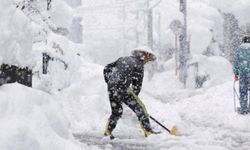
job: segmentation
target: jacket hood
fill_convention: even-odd
[[[153,50],[146,46],[141,46],[143,47],[138,47],[131,50],[133,51],[137,51],[135,50],[142,51],[149,53],[154,54]]]
[[[149,48],[144,46],[145,47],[141,47],[132,49],[131,54],[134,56],[138,56],[142,59],[144,60],[145,58],[150,60],[151,61],[157,60],[156,59],[156,57],[153,51]],[[148,55],[145,55],[146,54]]]
[[[250,50],[250,43],[244,43],[240,45],[240,48],[245,49],[246,49]]]

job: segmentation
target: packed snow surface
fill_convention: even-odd
[[[124,105],[124,113],[114,132],[116,139],[112,141],[103,137],[103,133],[106,120],[110,114],[110,106],[106,89],[101,72],[102,70],[95,69],[95,71],[83,70],[84,75],[85,73],[89,77],[84,79],[81,84],[76,85],[69,88],[63,93],[69,96],[63,95],[65,102],[65,110],[72,120],[75,136],[81,141],[90,145],[95,145],[103,149],[178,149],[189,150],[187,149],[207,150],[211,149],[226,150],[232,149],[237,150],[246,150],[250,148],[250,128],[248,124],[250,120],[249,116],[241,116],[234,112],[233,89],[233,82],[228,80],[218,83],[218,85],[197,90],[188,90],[183,88],[176,80],[173,70],[157,75],[150,81],[145,78],[142,91],[140,97],[145,104],[148,111],[152,116],[156,118],[165,125],[170,128],[175,125],[178,127],[178,136],[170,136],[167,132],[152,121],[151,122],[155,129],[163,132],[159,135],[155,135],[145,138],[139,126],[139,123],[135,115],[128,107]],[[220,74],[222,78],[226,74]],[[227,76],[232,75],[229,71]],[[87,83],[88,88],[84,88]],[[164,80],[169,82],[162,82]]]

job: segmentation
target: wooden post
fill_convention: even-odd
[[[43,74],[47,74],[48,72],[48,65],[50,58],[50,57],[47,53],[43,53]]]
[[[139,39],[140,41],[139,36],[138,26],[139,20],[139,13],[137,10],[136,15],[136,32],[135,30],[136,34],[136,44],[135,44],[137,48],[139,45],[139,41],[140,43]]]
[[[152,9],[149,9],[147,13],[148,13],[147,16],[148,16],[147,31],[147,39],[148,47],[151,49],[153,49],[153,18]]]
[[[175,74],[177,77],[178,71],[178,34],[175,34]]]
[[[51,6],[51,1],[53,0],[47,0],[47,11],[50,10]]]

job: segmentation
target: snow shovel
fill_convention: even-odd
[[[174,125],[170,131],[167,127],[166,127],[163,125],[153,117],[151,116],[149,116],[151,120],[152,119],[154,121],[163,128],[169,132],[169,134],[176,136],[177,134],[177,127],[175,126]]]
[[[153,117],[147,113],[145,106],[137,95],[132,91],[131,92],[132,96],[136,99],[137,102],[141,105],[143,109],[146,114],[147,115],[148,115],[150,119],[151,119],[163,128],[169,132],[169,134],[174,135],[176,136],[177,134],[177,127],[175,126],[173,126],[171,130],[170,130],[158,121]]]

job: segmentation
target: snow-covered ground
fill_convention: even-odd
[[[156,118],[165,125],[170,128],[175,124],[178,128],[178,136],[172,136],[162,129],[156,124],[151,122],[155,129],[163,132],[159,135],[153,135],[147,138],[144,137],[136,117],[133,112],[124,105],[124,114],[117,127],[114,133],[116,139],[112,141],[103,137],[103,132],[106,120],[110,113],[110,108],[106,88],[102,75],[102,66],[94,65],[89,65],[89,68],[96,68],[95,70],[82,68],[80,72],[83,75],[79,77],[79,81],[68,88],[56,94],[50,95],[42,91],[28,88],[18,84],[5,85],[0,88],[1,100],[0,111],[1,131],[1,149],[99,149],[161,149],[184,150],[194,149],[195,150],[208,150],[212,149],[221,150],[246,150],[250,148],[250,128],[248,124],[250,120],[249,116],[243,116],[239,115],[234,112],[233,97],[233,85],[232,81],[227,81],[216,86],[205,89],[196,90],[196,91],[183,89],[181,85],[177,83],[173,70],[154,77],[152,81],[146,79],[140,97],[144,102],[150,114]],[[163,79],[172,79],[172,82],[168,82],[160,84]],[[72,133],[77,139],[84,144],[77,143],[73,138]],[[156,84],[159,86],[153,88],[149,86]],[[159,91],[155,95],[154,91]]]
[[[216,33],[215,37],[220,36],[221,32],[222,19],[217,8],[227,12],[234,12],[241,23],[248,22],[248,16],[249,0],[241,0],[237,2],[229,0],[224,3],[213,0],[192,0],[189,6],[190,17],[188,21],[190,26],[192,61],[200,64],[200,74],[209,75],[209,79],[201,89],[195,89],[191,86],[185,89],[174,74],[174,60],[169,60],[163,64],[163,71],[156,73],[150,81],[146,70],[142,91],[139,96],[145,104],[150,114],[169,128],[176,125],[178,129],[178,136],[171,136],[152,121],[153,127],[163,133],[159,135],[151,135],[148,139],[144,137],[135,114],[124,104],[124,113],[114,132],[116,139],[111,141],[103,136],[104,126],[111,112],[106,87],[102,73],[106,61],[112,61],[124,53],[122,49],[122,38],[116,32],[95,30],[83,32],[86,40],[84,44],[74,43],[67,36],[50,31],[56,27],[69,28],[73,19],[85,14],[70,7],[69,3],[79,3],[79,0],[55,0],[49,14],[45,7],[48,1],[42,0],[33,1],[37,7],[35,12],[40,12],[44,18],[40,18],[34,14],[23,11],[15,7],[14,2],[21,2],[21,0],[1,0],[0,11],[0,63],[7,63],[21,66],[28,66],[33,69],[33,88],[29,88],[16,83],[0,86],[0,150],[73,150],[88,149],[92,150],[103,149],[139,149],[202,150],[250,150],[250,115],[242,116],[234,113],[232,66],[227,60],[219,56],[208,57],[200,55],[207,47],[213,35],[209,30],[214,29]],[[174,36],[168,28],[171,21],[182,17],[179,11],[177,1],[163,1],[157,11],[164,13],[169,10],[163,18],[164,30],[162,37],[169,43],[174,43]],[[54,57],[62,59],[67,65],[67,70],[62,62],[54,61],[49,64],[49,75],[41,75],[42,66],[41,53],[45,51]],[[110,19],[120,19],[99,15],[106,24],[110,25]],[[86,20],[90,19],[96,23],[96,18],[87,15]],[[106,3],[101,0],[94,0],[98,3]],[[44,21],[47,16],[51,18],[48,22]],[[92,22],[82,21],[83,25],[87,24]],[[115,10],[111,15],[116,15]],[[228,7],[233,3],[234,7]],[[84,4],[89,2],[83,0]],[[114,48],[118,51],[113,52]]]
[[[156,124],[152,122],[155,129],[164,132],[160,135],[153,135],[147,138],[144,137],[140,128],[135,114],[124,105],[124,113],[122,118],[118,123],[117,127],[114,132],[116,139],[113,141],[103,137],[103,132],[106,120],[110,114],[110,109],[108,97],[102,75],[102,68],[100,65],[99,69],[94,70],[83,69],[81,72],[87,76],[82,78],[80,83],[73,86],[64,91],[60,99],[64,99],[64,109],[71,121],[73,133],[78,140],[86,144],[97,146],[102,149],[177,149],[190,149],[205,150],[211,149],[226,150],[230,149],[239,150],[245,150],[250,148],[250,128],[247,122],[250,120],[249,116],[240,116],[234,112],[233,89],[233,82],[229,80],[224,81],[215,86],[196,90],[191,90],[183,89],[182,85],[177,80],[173,70],[157,75],[149,82],[145,76],[145,82],[140,97],[144,102],[150,114],[156,118],[165,125],[170,128],[175,124],[179,130],[179,135],[175,137],[170,135]],[[232,75],[229,71],[228,76]],[[88,84],[88,88],[84,87]]]
[[[62,149],[66,150],[70,149],[75,150],[80,150],[80,148],[76,146],[76,142],[74,142],[72,134],[69,131],[70,126],[70,122],[66,119],[60,105],[56,99],[44,92],[25,87],[25,86],[16,83],[14,84],[5,85],[0,87],[0,96],[1,94],[0,105],[0,149],[5,150],[18,150],[16,149],[25,150],[42,150],[49,149],[53,150]]]

